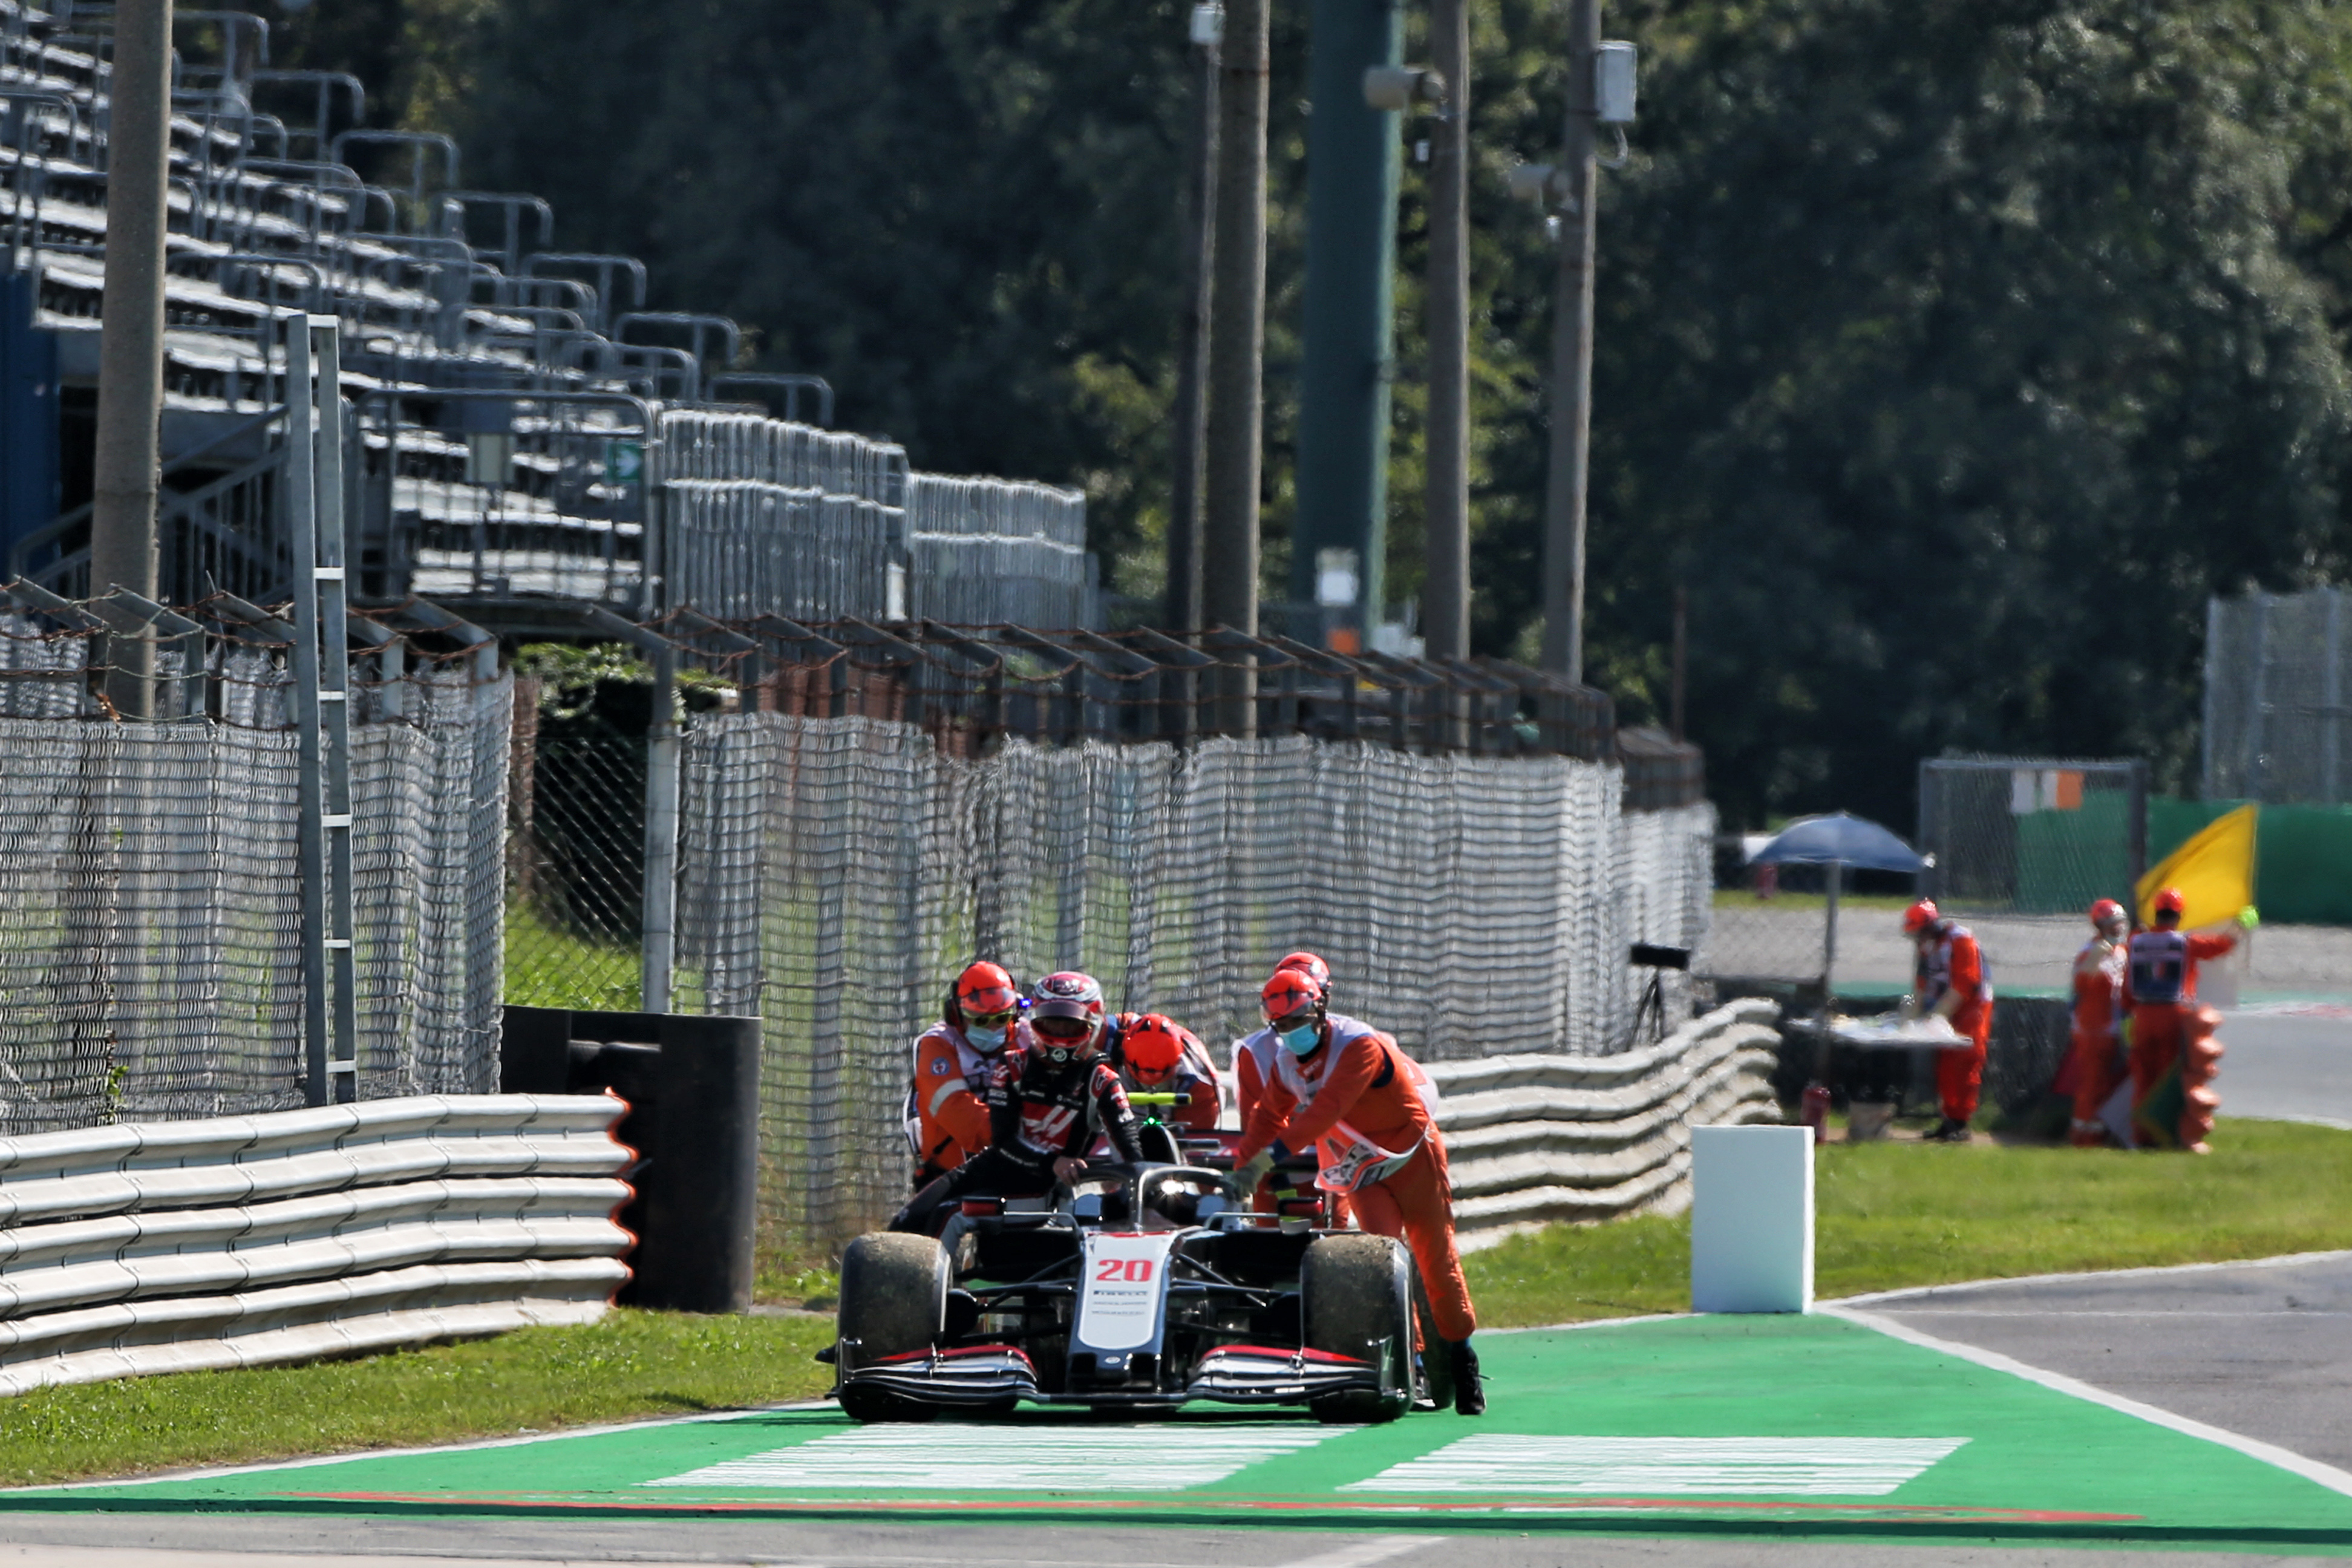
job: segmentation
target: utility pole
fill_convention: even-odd
[[[98,596],[119,585],[152,600],[157,596],[157,506],[168,185],[172,0],[121,0],[116,8],[109,122],[108,183],[99,397],[96,420],[89,593]],[[147,641],[128,637],[114,641],[110,699],[120,711],[142,716],[149,710]]]
[[[1267,112],[1271,0],[1235,0],[1228,9],[1222,50],[1216,213],[1210,332],[1203,536],[1203,622],[1255,635],[1257,626],[1263,403]],[[1254,674],[1244,668],[1225,679],[1215,726],[1228,733],[1244,733],[1252,727]]]
[[[1167,537],[1167,571],[1163,616],[1166,628],[1179,633],[1202,627],[1202,489],[1206,414],[1211,273],[1215,248],[1220,47],[1224,14],[1216,0],[1205,0],[1192,9],[1191,45],[1196,77],[1186,195],[1189,236],[1184,265],[1179,341],[1171,509]]]
[[[1471,95],[1467,0],[1432,0],[1430,16],[1433,66],[1447,85],[1447,104],[1430,125],[1428,268],[1425,315],[1428,349],[1425,529],[1426,567],[1423,624],[1428,654],[1434,658],[1467,658],[1469,648],[1470,588],[1468,521],[1468,234],[1469,121]]]
[[[1591,382],[1594,310],[1598,111],[1596,70],[1601,41],[1600,0],[1570,0],[1567,95],[1560,242],[1555,289],[1551,414],[1542,574],[1545,623],[1540,667],[1577,682],[1582,679]]]

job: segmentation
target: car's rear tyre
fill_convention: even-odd
[[[928,1236],[877,1232],[854,1239],[843,1256],[836,1333],[844,1344],[844,1365],[867,1366],[885,1357],[929,1349],[943,1334],[951,1272],[947,1251]],[[844,1413],[860,1422],[930,1420],[937,1407],[870,1388],[847,1385],[838,1394]]]
[[[1300,1269],[1306,1346],[1310,1349],[1373,1361],[1383,1371],[1387,1392],[1354,1390],[1318,1397],[1309,1406],[1318,1420],[1335,1424],[1372,1424],[1396,1419],[1411,1405],[1411,1352],[1412,1316],[1410,1257],[1402,1245],[1385,1237],[1360,1234],[1316,1237],[1307,1248]]]

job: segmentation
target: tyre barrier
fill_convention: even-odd
[[[614,1219],[633,1191],[621,1177],[635,1158],[611,1132],[628,1107],[616,1096],[430,1096],[202,1121],[122,1124],[0,1140],[0,1394],[121,1376],[303,1361],[600,1317],[631,1273],[622,1259],[635,1239]]]
[[[1683,1026],[1654,1046],[1614,1056],[1507,1055],[1427,1066],[1443,1096],[1438,1121],[1448,1148],[1457,1234],[1467,1251],[1556,1221],[1604,1219],[1637,1213],[1680,1213],[1690,1202],[1689,1127],[1780,1121],[1769,1083],[1779,1045],[1777,1003],[1750,997],[1728,1004]]]

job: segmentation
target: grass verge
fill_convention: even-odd
[[[2218,1126],[2210,1157],[1979,1143],[1960,1148],[1902,1142],[1822,1146],[1817,1168],[1816,1291],[1822,1299],[1969,1279],[2237,1259],[2352,1247],[2352,1132],[2282,1122],[2229,1120]],[[1594,1226],[1564,1226],[1509,1241],[1465,1260],[1482,1323],[1501,1327],[1688,1310],[1688,1221],[1646,1217]]]
[[[832,1323],[820,1319],[721,1318],[617,1310],[593,1326],[524,1330],[494,1339],[299,1367],[185,1373],[39,1390],[0,1402],[0,1484],[23,1485],[387,1447],[430,1445],[653,1416],[684,1415],[817,1396],[831,1385],[831,1371],[811,1359],[832,1337]]]

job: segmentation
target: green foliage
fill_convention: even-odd
[[[1643,49],[1643,110],[1628,164],[1602,176],[1589,666],[1634,721],[1662,709],[1672,584],[1692,593],[1691,723],[1734,820],[1837,805],[1906,822],[1916,757],[1949,748],[2153,755],[2170,787],[2192,758],[2203,598],[2252,581],[2280,587],[2345,572],[2346,284],[2352,281],[2352,13],[2317,0],[1622,0],[1609,26]],[[825,374],[851,426],[890,431],[925,468],[1021,474],[1084,486],[1115,587],[1157,589],[1179,254],[1186,0],[915,0],[656,8],[611,0],[367,0],[385,16],[365,30],[304,22],[305,60],[389,68],[409,116],[463,134],[469,182],[551,196],[563,247],[645,255],[658,307],[726,310],[755,327],[758,363]],[[1537,0],[1478,0],[1475,11],[1474,345],[1475,638],[1490,653],[1525,646],[1538,611],[1553,252],[1538,213],[1506,195],[1504,168],[1554,156],[1563,100],[1561,11]],[[1286,569],[1301,273],[1307,5],[1276,7],[1270,188],[1265,580]],[[1422,173],[1406,163],[1389,580],[1404,595],[1420,582]]]
[[[299,1367],[184,1373],[39,1390],[0,1401],[0,1483],[27,1485],[203,1464],[226,1464],[383,1447],[435,1444],[573,1426],[756,1405],[815,1396],[830,1385],[831,1371],[811,1360],[833,1334],[824,1320],[696,1316],[618,1310],[592,1326],[525,1330],[488,1340]]]
[[[2352,1134],[2298,1124],[2232,1120],[2220,1123],[2210,1157],[1999,1145],[1935,1146],[1913,1142],[1823,1145],[1817,1164],[1817,1286],[1822,1299],[1969,1279],[2228,1260],[2352,1247]],[[1481,1321],[1496,1328],[1688,1310],[1688,1220],[1643,1217],[1597,1226],[1555,1226],[1465,1259]]]

